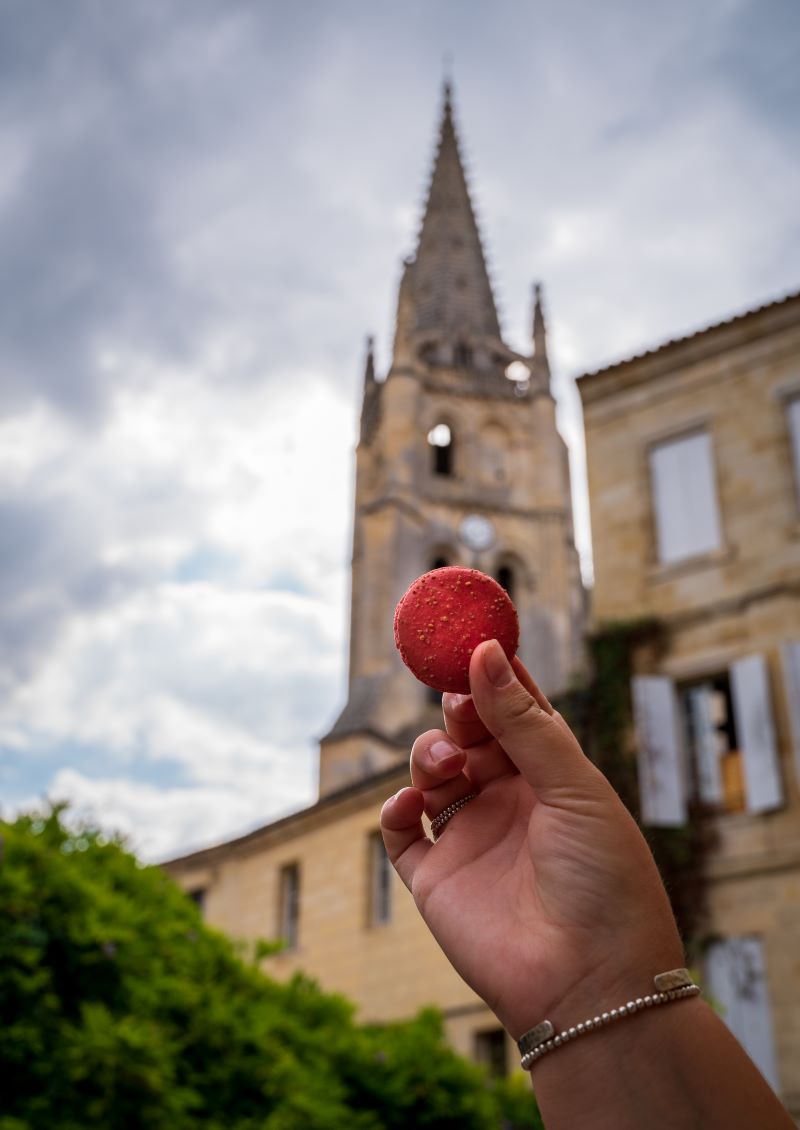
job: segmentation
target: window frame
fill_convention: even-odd
[[[447,479],[451,480],[456,477],[456,429],[450,417],[438,418],[425,430],[425,439],[428,450],[428,464],[429,472],[434,480]],[[430,437],[436,429],[442,426],[448,428],[449,438],[447,444],[440,444],[433,441]]]
[[[186,893],[188,898],[193,902],[201,916],[205,917],[207,894],[208,896],[208,888],[205,886],[199,886],[189,889]]]
[[[496,1079],[509,1077],[509,1054],[507,1034],[503,1028],[498,1026],[476,1029],[473,1033],[473,1057],[475,1062],[482,1066],[489,1076]]]
[[[368,923],[371,928],[381,928],[391,924],[393,911],[393,868],[389,859],[380,830],[374,830],[368,834]]]
[[[717,815],[733,815],[748,812],[747,789],[743,765],[744,757],[737,725],[730,666],[726,666],[699,676],[675,681],[683,728],[686,758],[687,803],[691,807],[698,806]],[[731,772],[733,760],[726,774],[723,764],[724,753],[718,752],[720,799],[714,800],[703,796],[701,759],[703,755],[698,742],[690,697],[692,692],[708,688],[725,697],[726,722],[713,727],[717,733],[726,733],[729,745],[728,756],[735,760],[735,773]],[[739,794],[735,793],[731,776],[739,777]]]
[[[300,908],[301,870],[299,861],[293,861],[282,864],[279,870],[278,895],[278,938],[283,944],[284,952],[294,952],[299,949],[300,931]]]

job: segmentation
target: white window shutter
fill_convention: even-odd
[[[660,676],[639,676],[632,679],[632,697],[637,740],[638,774],[642,822],[654,826],[679,826],[685,824],[687,815],[685,771],[685,761],[675,688],[671,680]]]
[[[764,656],[752,655],[732,664],[730,674],[738,743],[742,754],[746,793],[747,809],[752,812],[765,812],[781,807],[784,801],[779,761],[770,701],[768,673]]]
[[[713,1004],[721,1009],[723,1021],[739,1041],[775,1091],[779,1092],[779,1084],[762,945],[760,939],[753,937],[743,937],[722,940],[711,945],[705,954],[707,987]]]
[[[797,489],[800,491],[800,397],[796,397],[789,402],[787,409],[792,448]]]
[[[690,689],[688,696],[697,767],[699,799],[705,803],[716,805],[723,801],[723,788],[720,762],[719,735],[713,718],[712,705],[713,689],[706,684]]]
[[[800,785],[800,643],[794,642],[788,642],[782,645],[782,661],[785,685],[791,728],[794,758],[795,771],[798,783]]]
[[[660,562],[669,563],[719,548],[722,542],[721,529],[716,493],[711,442],[709,433],[701,432],[656,446],[651,453],[651,467],[658,553]]]

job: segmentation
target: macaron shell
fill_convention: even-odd
[[[438,691],[469,693],[469,663],[473,650],[484,640],[496,638],[510,660],[519,646],[519,623],[517,613],[506,591],[491,577],[479,571],[459,566],[448,566],[431,571],[416,579],[398,603],[394,619],[394,638],[402,659],[418,680]]]

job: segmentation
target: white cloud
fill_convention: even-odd
[[[548,0],[532,7],[506,0],[465,14],[461,0],[411,0],[402,10],[351,2],[316,6],[313,21],[299,5],[161,1],[122,8],[111,23],[103,6],[78,1],[70,7],[19,4],[0,45],[0,105],[14,129],[1,143],[6,178],[0,190],[0,520],[5,538],[0,581],[0,784],[12,805],[56,788],[138,834],[151,855],[230,833],[311,795],[315,738],[332,718],[343,695],[353,448],[363,332],[378,332],[378,357],[387,358],[400,257],[411,250],[432,151],[441,52],[455,51],[457,113],[510,343],[527,349],[530,281],[543,277],[561,428],[572,446],[578,540],[589,557],[579,406],[569,376],[729,314],[798,285],[796,70],[789,50],[798,17],[778,0],[674,4],[655,13],[630,0],[604,6]]]
[[[104,569],[128,569],[136,582],[110,600],[62,608],[59,630],[0,703],[0,747],[34,765],[49,766],[62,746],[82,769],[71,776],[64,764],[41,787],[53,795],[70,781],[70,795],[98,799],[91,780],[102,783],[102,820],[121,819],[125,829],[139,821],[139,801],[165,769],[182,784],[165,789],[183,812],[195,797],[203,812],[217,795],[223,812],[207,826],[232,832],[241,818],[265,820],[314,797],[315,740],[332,720],[342,692],[353,411],[350,405],[312,375],[294,373],[278,390],[255,386],[234,390],[174,374],[161,385],[124,389],[113,399],[104,426],[75,439],[74,430],[46,427],[37,408],[21,423],[35,457],[10,454],[17,490],[24,481],[84,527],[72,532]],[[167,842],[176,851],[188,826],[180,819],[159,839],[153,818],[143,832],[143,850]],[[38,583],[23,572],[18,581],[26,600],[42,599],[59,585],[52,565]],[[230,802],[237,790],[247,801]]]
[[[227,784],[214,787],[162,788],[123,777],[111,778],[88,777],[71,769],[64,769],[57,774],[51,784],[50,793],[52,801],[64,801],[69,805],[68,819],[76,824],[85,821],[124,836],[136,852],[144,859],[157,862],[170,857],[178,852],[222,841],[257,826],[286,811],[285,804],[277,806],[271,800],[268,782],[263,780],[261,788],[251,789],[233,777]],[[29,811],[41,807],[41,802],[32,799],[26,807]],[[303,796],[298,794],[297,803],[302,802]]]

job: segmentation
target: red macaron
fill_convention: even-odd
[[[493,578],[477,570],[458,566],[447,566],[430,571],[415,580],[398,603],[394,619],[394,636],[396,645],[404,662],[418,680],[439,692],[469,693],[469,665],[472,652],[484,640],[497,639],[510,661],[519,646],[519,623],[516,610],[507,593]]]

